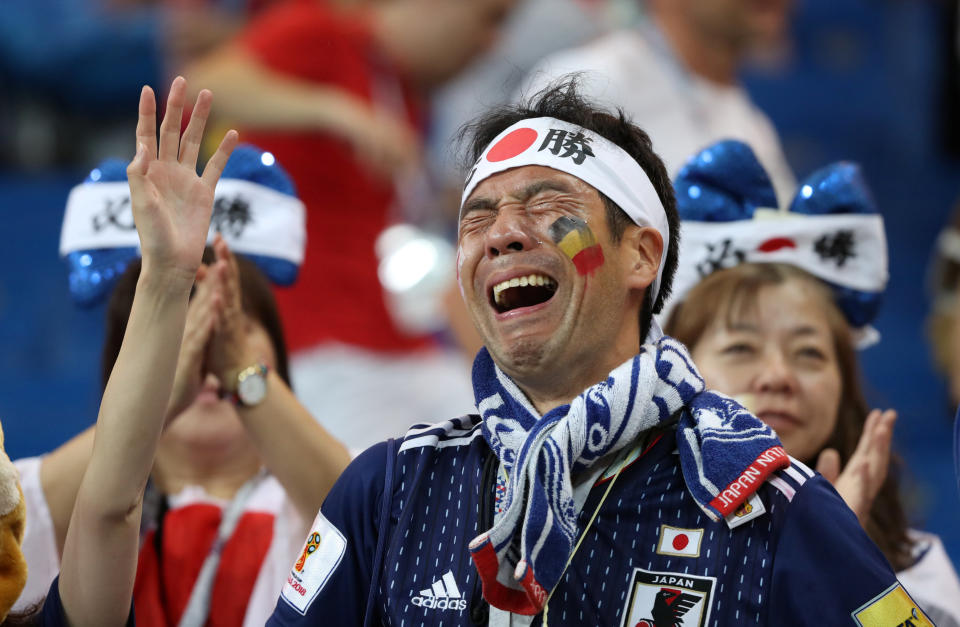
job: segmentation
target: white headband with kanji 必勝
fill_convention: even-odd
[[[808,215],[770,212],[759,214],[752,219],[729,222],[684,222],[680,256],[682,263],[674,282],[674,294],[679,301],[696,284],[713,271],[741,263],[783,263],[794,265],[827,282],[859,291],[882,292],[888,279],[885,232],[882,217],[878,215]]]
[[[254,146],[241,144],[235,148],[216,187],[209,239],[219,232],[231,248],[254,262],[273,283],[285,286],[295,281],[304,258],[306,242],[306,208],[297,196],[293,181],[272,154]],[[131,261],[139,256],[139,240],[133,219],[125,160],[107,159],[93,169],[84,182],[74,188],[69,195],[61,233],[60,250],[69,270],[69,288],[75,302],[83,307],[99,303],[111,292],[116,281]]]
[[[215,195],[216,205],[210,229],[212,234],[217,231],[221,232],[228,244],[237,251],[279,258],[298,264],[303,262],[305,243],[305,207],[297,197],[276,191],[258,183],[239,179],[222,179],[217,183]],[[83,183],[73,188],[68,199],[61,235],[60,254],[65,255],[76,250],[125,247],[139,247],[139,239],[133,220],[128,182]]]
[[[575,176],[592,186],[616,204],[638,225],[656,229],[664,241],[657,278],[651,287],[654,299],[658,293],[669,243],[669,227],[665,210],[658,195],[646,173],[636,160],[620,147],[598,134],[580,126],[548,117],[521,120],[500,133],[487,147],[472,169],[466,180],[461,201],[461,210],[479,183],[493,175],[509,169],[531,165],[546,166]]]
[[[842,161],[817,170],[802,181],[788,211],[776,211],[776,196],[765,170],[749,146],[734,140],[724,140],[699,151],[679,172],[674,182],[682,233],[677,271],[673,281],[671,297],[659,315],[666,321],[674,305],[684,300],[688,292],[711,273],[743,263],[780,263],[798,267],[831,287],[836,303],[854,331],[856,345],[862,349],[878,341],[879,333],[870,325],[877,314],[889,276],[887,248],[884,223],[858,165]]]

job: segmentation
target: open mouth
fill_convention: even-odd
[[[532,274],[525,276],[512,278],[493,286],[491,296],[492,304],[498,313],[504,313],[515,309],[534,306],[549,301],[557,290],[557,282],[551,277],[540,274]]]

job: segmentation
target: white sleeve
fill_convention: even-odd
[[[910,568],[897,572],[898,579],[934,623],[940,627],[960,627],[960,580],[938,536],[911,529],[907,532],[915,544],[915,551],[919,556],[918,561]]]
[[[28,568],[28,577],[25,588],[12,609],[17,611],[44,599],[53,580],[59,572],[60,563],[57,549],[53,522],[40,481],[40,469],[43,457],[33,457],[17,460],[13,463],[20,474],[20,481],[26,505],[26,521],[24,537],[21,546]]]

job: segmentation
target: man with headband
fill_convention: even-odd
[[[591,108],[568,83],[542,93],[532,103],[493,110],[472,126],[472,167],[466,182],[460,214],[458,272],[463,298],[485,343],[472,368],[478,414],[413,427],[402,440],[375,445],[355,460],[329,494],[291,571],[270,625],[641,625],[828,624],[895,625],[923,614],[905,599],[890,568],[827,482],[787,456],[773,432],[731,399],[706,390],[683,345],[661,334],[652,317],[667,296],[676,266],[677,216],[670,182],[645,133],[622,117]],[[821,570],[844,568],[854,585],[814,599],[806,592]],[[824,551],[807,551],[813,541]]]

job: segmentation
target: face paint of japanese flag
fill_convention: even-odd
[[[545,117],[521,120],[499,134],[484,151],[468,175],[461,200],[461,209],[479,183],[493,175],[506,170],[529,165],[546,166],[579,178],[612,200],[639,226],[655,228],[662,236],[663,246],[657,278],[651,287],[654,297],[658,292],[669,243],[669,227],[665,211],[658,195],[643,168],[624,150],[600,135],[582,127],[553,118]],[[586,256],[581,261],[589,261]]]

